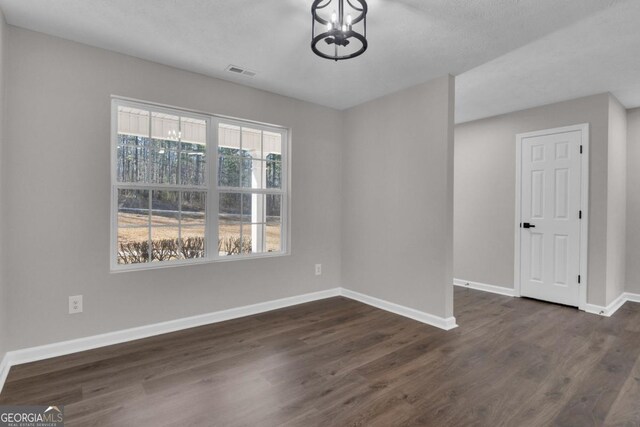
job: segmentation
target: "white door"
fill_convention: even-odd
[[[524,296],[579,307],[580,293],[580,223],[582,215],[581,208],[581,154],[582,130],[557,133],[522,136],[520,151],[521,155],[520,224],[520,294]]]

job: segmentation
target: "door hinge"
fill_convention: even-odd
[[[580,154],[584,153],[583,152],[583,145],[580,145]]]
[[[578,284],[582,283],[581,282],[581,277],[582,276],[578,275]]]
[[[583,211],[579,210],[579,219],[582,219],[582,212]]]

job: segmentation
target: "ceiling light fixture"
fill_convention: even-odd
[[[311,7],[312,17],[312,33],[311,48],[315,54],[323,58],[330,59],[335,61],[348,59],[356,57],[365,52],[368,46],[366,38],[366,26],[367,4],[365,0],[314,0]],[[326,12],[332,10],[331,15]],[[315,27],[319,28],[318,34]]]

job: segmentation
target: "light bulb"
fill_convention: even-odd
[[[334,11],[331,16],[331,22],[334,23],[337,21],[337,16],[335,11]]]
[[[342,26],[342,31],[345,32],[347,31],[347,26],[348,25],[344,24]]]
[[[332,23],[328,23],[327,26],[327,28],[330,32],[333,28],[333,27]]]
[[[347,25],[351,26],[352,22],[352,16],[349,14],[348,13],[346,20]]]

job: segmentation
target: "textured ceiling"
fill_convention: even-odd
[[[0,6],[10,24],[155,61],[185,69],[337,108],[344,108],[448,73],[458,75],[497,58],[504,61],[507,53],[519,48],[535,45],[535,41],[621,3],[640,2],[632,0],[369,0],[369,50],[359,58],[336,63],[316,57],[310,50],[310,0],[29,0],[0,0]],[[496,86],[495,68],[463,75],[459,103],[465,117],[476,117],[484,108],[480,99],[474,97],[473,92],[484,96],[492,89],[480,88],[485,81]],[[512,74],[513,61],[507,61],[507,67],[497,66],[503,77],[517,82],[524,67],[516,57],[517,66]],[[255,78],[235,76],[223,71],[231,63],[259,73]],[[557,59],[542,47],[548,65]],[[538,102],[538,91],[534,91],[532,99]],[[501,106],[491,105],[497,111],[505,110]],[[517,96],[529,96],[525,89]],[[509,93],[503,89],[497,98]]]
[[[462,122],[598,93],[611,92],[629,109],[640,105],[640,1],[634,0],[621,3],[548,35],[458,76],[456,80],[456,122]]]

